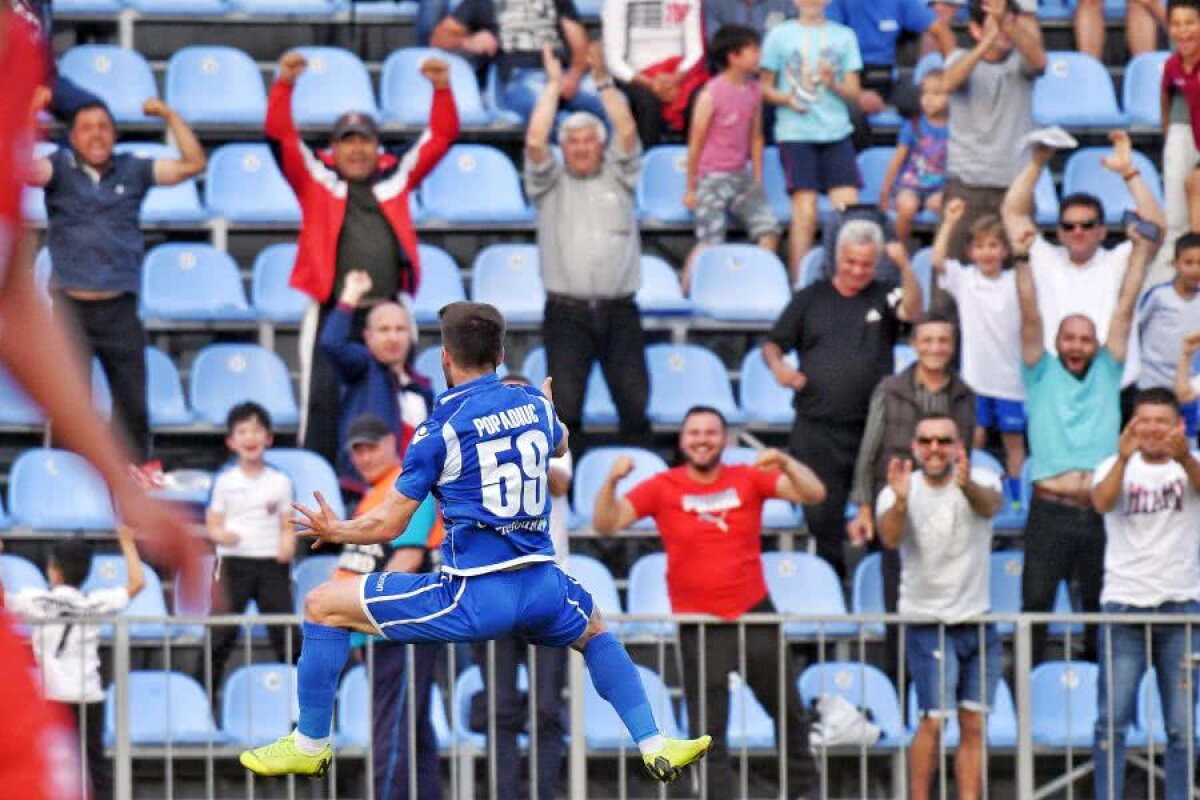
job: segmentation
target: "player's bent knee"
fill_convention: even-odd
[[[332,627],[349,627],[359,629],[363,627],[358,623],[366,621],[359,600],[358,582],[350,580],[344,581],[328,581],[315,588],[306,596],[304,606],[304,616],[306,621]]]
[[[582,652],[592,638],[606,631],[599,608],[593,607],[591,614],[589,617],[587,627],[582,635],[576,641],[571,644],[571,647]]]

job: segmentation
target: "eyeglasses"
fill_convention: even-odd
[[[1087,220],[1089,221],[1075,222],[1059,221],[1058,226],[1065,231],[1071,232],[1078,230],[1091,230],[1099,226],[1102,223],[1097,219]]]
[[[930,446],[936,444],[942,446],[952,446],[957,440],[952,437],[924,437],[918,436],[915,441],[918,445],[925,446]]]

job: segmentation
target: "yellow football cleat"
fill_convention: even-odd
[[[711,736],[705,735],[698,738],[686,740],[666,739],[664,747],[655,753],[644,755],[643,760],[647,771],[655,778],[664,783],[672,783],[680,776],[684,768],[704,757],[711,746]]]
[[[321,777],[325,775],[331,763],[333,753],[331,746],[327,745],[318,753],[314,755],[305,754],[298,749],[295,743],[295,732],[272,743],[255,749],[242,752],[239,758],[240,763],[255,774],[262,776],[275,776],[291,774],[315,777]]]

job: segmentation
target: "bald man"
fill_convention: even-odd
[[[1051,611],[1059,581],[1075,576],[1079,580],[1084,612],[1098,612],[1102,581],[1105,536],[1102,517],[1093,506],[1090,489],[1095,466],[1117,452],[1120,421],[1120,386],[1137,296],[1156,246],[1129,228],[1132,249],[1103,345],[1099,341],[1095,321],[1077,313],[1063,317],[1054,339],[1056,355],[1046,350],[1042,320],[1028,256],[1037,234],[1031,221],[1006,219],[1012,244],[1021,318],[1022,376],[1027,392],[1028,428],[1033,495],[1025,532],[1025,557],[1021,601],[1024,611]],[[1046,626],[1033,627],[1033,662],[1045,659]],[[1088,629],[1084,659],[1095,659],[1095,628]]]
[[[414,429],[427,418],[432,405],[432,392],[428,379],[411,370],[418,330],[406,306],[394,301],[376,302],[366,314],[361,342],[354,337],[353,322],[356,309],[371,290],[372,282],[368,272],[356,270],[348,273],[336,307],[327,319],[320,338],[320,347],[333,366],[343,389],[339,435],[338,469],[342,476],[353,481],[361,478],[342,446],[349,423],[364,412],[370,412],[384,421],[395,435],[399,454],[403,454]]]

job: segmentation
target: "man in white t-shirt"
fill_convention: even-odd
[[[288,476],[265,462],[265,452],[273,443],[269,413],[258,404],[249,402],[236,405],[228,412],[226,446],[236,455],[236,461],[216,477],[205,521],[210,537],[217,546],[216,591],[227,600],[229,613],[241,614],[252,599],[262,614],[290,614],[294,611],[291,584],[291,563],[295,554],[295,535],[289,518],[294,489]],[[237,626],[220,626],[213,632],[211,685],[219,686],[227,659],[241,629]],[[286,627],[272,624],[267,633],[279,662],[288,661]]]
[[[1095,470],[1092,494],[1096,510],[1103,513],[1107,538],[1101,604],[1104,613],[1146,615],[1148,622],[1157,614],[1196,614],[1200,607],[1200,463],[1190,451],[1178,403],[1170,389],[1155,388],[1141,391],[1134,400],[1134,415],[1121,434],[1117,456],[1108,458]],[[1126,728],[1134,721],[1139,684],[1147,666],[1147,640],[1162,702],[1168,743],[1164,760],[1167,800],[1190,797],[1196,692],[1189,648],[1190,631],[1182,625],[1114,625],[1103,625],[1099,651],[1099,711],[1095,731],[1096,797],[1102,800],[1119,800],[1123,795]]]
[[[1028,253],[1044,325],[1044,343],[1048,352],[1055,353],[1055,338],[1062,320],[1071,315],[1084,315],[1095,323],[1099,341],[1107,337],[1107,323],[1112,317],[1132,249],[1132,242],[1126,241],[1110,249],[1102,246],[1108,234],[1104,206],[1100,198],[1087,193],[1073,193],[1062,198],[1057,226],[1059,245],[1052,245],[1039,234]],[[1111,154],[1102,160],[1108,170],[1121,177],[1134,200],[1137,214],[1144,220],[1155,223],[1161,229],[1166,225],[1163,210],[1132,160],[1132,148],[1128,133],[1113,130],[1109,135],[1113,145]],[[1040,175],[1056,151],[1044,145],[1034,145],[1031,159],[1008,190],[1002,208],[1005,224],[1011,230],[1024,227],[1032,218],[1034,189]],[[1136,379],[1140,366],[1138,331],[1135,326],[1131,334],[1121,384],[1127,387]],[[1159,245],[1156,241],[1150,257],[1152,261]]]
[[[5,602],[9,610],[35,624],[32,631],[32,644],[44,693],[49,700],[68,706],[86,743],[87,762],[92,784],[92,800],[110,800],[112,796],[112,766],[104,750],[105,692],[101,682],[99,652],[99,627],[93,618],[114,614],[126,608],[145,585],[142,565],[135,546],[133,530],[121,525],[118,529],[118,540],[126,567],[127,585],[84,592],[80,590],[90,573],[92,565],[92,546],[83,539],[73,538],[54,545],[47,568],[49,590],[29,589],[7,596]]]
[[[917,470],[909,460],[891,459],[888,470],[888,485],[880,494],[876,504],[879,534],[887,547],[900,549],[901,577],[898,611],[904,615],[928,618],[929,624],[908,625],[905,629],[906,660],[916,688],[917,700],[922,717],[910,749],[910,796],[916,800],[927,800],[937,764],[942,723],[957,701],[961,737],[955,761],[961,796],[978,796],[981,779],[983,721],[1001,672],[1001,646],[994,626],[967,622],[989,611],[989,576],[992,533],[991,520],[1002,503],[1000,476],[990,471],[971,467],[954,420],[946,415],[930,415],[918,422],[911,447]]]

